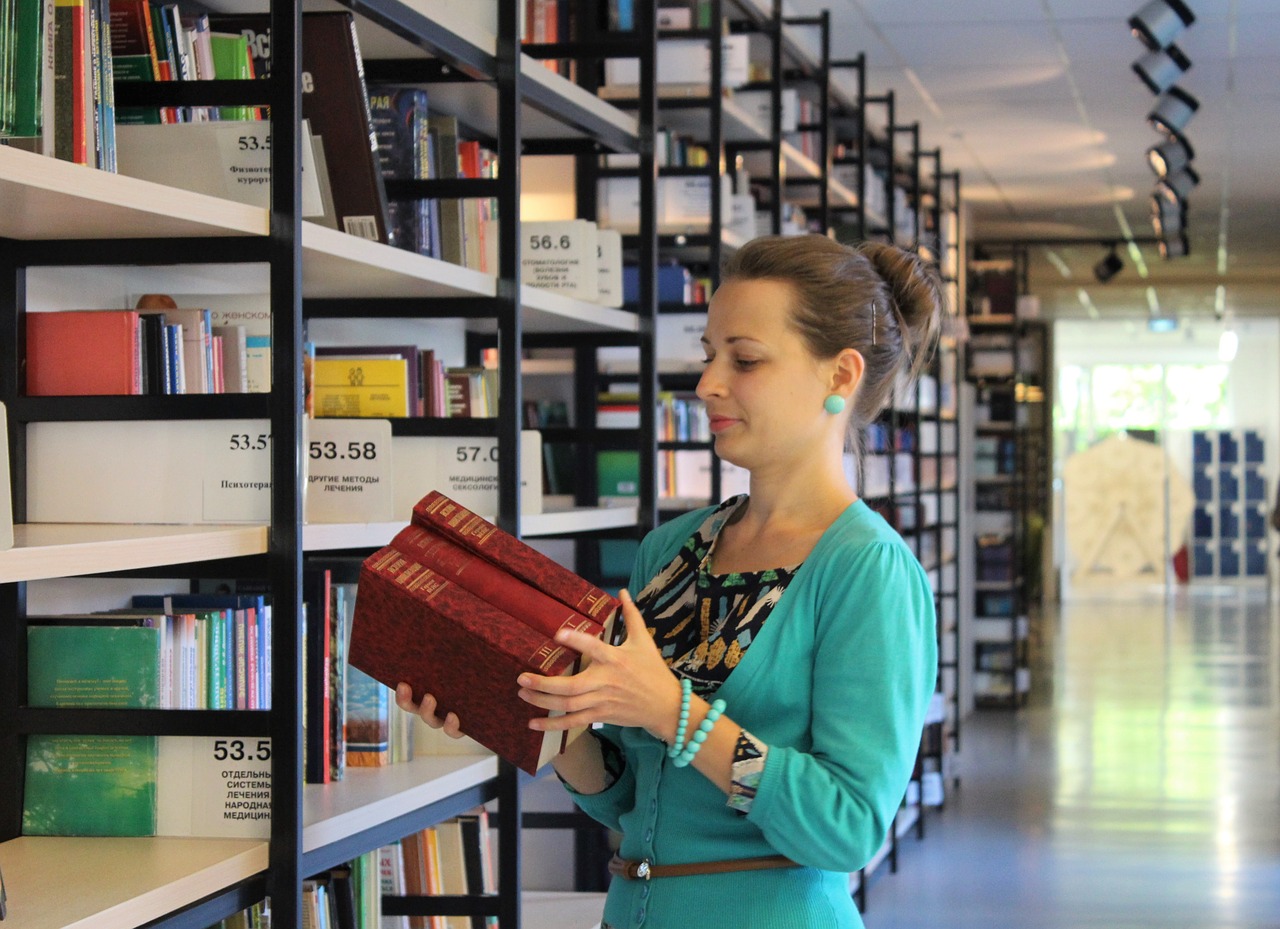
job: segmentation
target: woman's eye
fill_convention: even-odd
[[[753,367],[759,363],[758,359],[739,358],[735,360],[735,363],[738,368],[746,370]]]

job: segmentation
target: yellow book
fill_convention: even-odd
[[[314,415],[318,417],[369,417],[376,418],[407,417],[409,413],[409,382],[407,361],[402,358],[373,359],[367,358],[317,357],[313,363],[313,391]]]

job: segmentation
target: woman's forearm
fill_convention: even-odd
[[[572,741],[565,751],[553,757],[552,764],[557,774],[576,792],[589,795],[599,793],[608,787],[600,741],[587,732]]]

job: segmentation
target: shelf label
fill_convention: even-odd
[[[210,522],[265,522],[270,520],[271,488],[271,436],[269,422],[265,420],[227,421],[208,430],[204,451],[203,518]]]
[[[522,222],[521,231],[524,238],[522,252],[522,270],[525,282],[533,286],[583,300],[594,301],[598,298],[600,268],[598,256],[596,224],[586,220]]]
[[[259,737],[188,737],[166,736],[160,739],[157,787],[157,835],[195,836],[230,838],[268,838],[270,834],[272,748],[270,739]]]
[[[310,523],[353,523],[388,522],[394,519],[392,484],[392,442],[390,421],[383,419],[313,418],[306,421],[307,479],[305,502],[305,520]]]

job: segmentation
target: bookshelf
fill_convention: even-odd
[[[1047,324],[1033,319],[1034,298],[1026,298],[1026,250],[1014,248],[1010,255],[969,257],[968,322],[970,334],[965,357],[965,378],[974,385],[972,500],[974,537],[972,639],[973,698],[975,707],[1015,709],[1025,705],[1031,688],[1030,645],[1040,597],[1039,547],[1047,529],[1049,422],[1046,374],[1049,355]]]
[[[521,924],[519,774],[489,754],[427,756],[382,769],[350,770],[340,783],[302,785],[302,575],[311,553],[364,552],[383,544],[400,524],[304,525],[301,347],[307,325],[323,319],[451,320],[499,347],[503,405],[494,422],[458,429],[497,438],[500,486],[494,520],[515,535],[555,537],[631,529],[644,522],[644,504],[609,507],[549,499],[541,513],[522,516],[518,500],[521,360],[527,339],[619,338],[644,345],[653,323],[642,313],[610,309],[522,284],[518,247],[521,150],[580,145],[637,152],[652,123],[616,108],[519,51],[520,4],[504,1],[487,29],[440,0],[380,0],[353,6],[370,76],[420,82],[432,88],[433,107],[468,118],[467,130],[493,142],[508,172],[476,186],[477,196],[496,196],[503,207],[498,269],[486,274],[337,232],[299,218],[299,3],[271,2],[273,77],[250,89],[218,80],[205,87],[128,87],[121,100],[214,103],[221,94],[271,106],[273,177],[296,180],[273,185],[270,208],[252,207],[0,147],[0,195],[10,207],[0,219],[0,318],[7,333],[0,393],[9,408],[17,545],[0,554],[0,639],[3,643],[0,739],[0,856],[15,924],[38,927],[204,927],[270,895],[276,925],[299,926],[303,878],[482,803],[498,802],[500,893],[484,900],[404,901],[422,912],[487,910],[513,926]],[[275,608],[272,708],[266,711],[38,711],[26,708],[25,619],[28,585],[86,575],[191,579],[229,575],[265,583]],[[128,278],[135,291],[205,292],[212,282],[234,292],[246,275],[264,281],[272,294],[272,393],[216,397],[27,398],[20,380],[25,312],[59,308],[43,287],[66,268],[94,283]],[[95,734],[258,735],[273,739],[272,822],[270,841],[191,838],[101,839],[21,836],[24,743],[29,733],[74,730]],[[270,519],[246,525],[27,524],[25,434],[31,425],[48,421],[187,420],[212,423],[247,417],[263,420],[273,435]],[[652,74],[653,58],[633,36],[629,41]],[[449,436],[449,424],[407,430]],[[229,0],[211,6],[240,13],[241,5]]]

